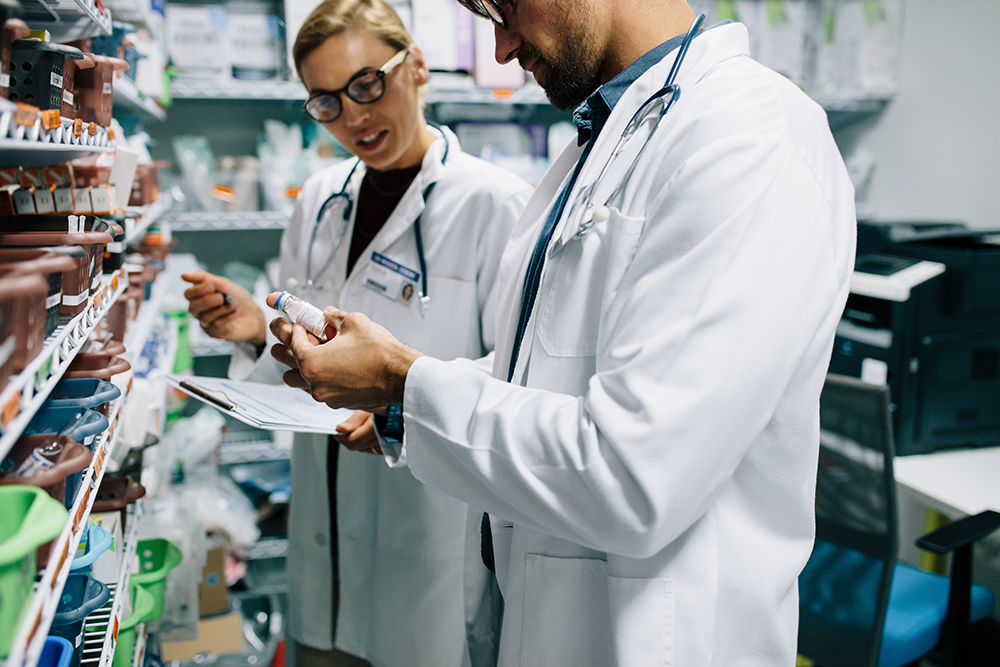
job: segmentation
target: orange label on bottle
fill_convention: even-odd
[[[45,130],[50,131],[59,128],[61,125],[61,117],[58,110],[52,109],[54,110],[47,110],[41,111],[42,124]]]
[[[97,126],[96,122],[91,122],[88,128],[89,134],[93,136],[97,134]]]
[[[80,136],[82,133],[82,129],[83,123],[82,119],[78,118],[74,119],[73,126],[73,134],[76,136]]]

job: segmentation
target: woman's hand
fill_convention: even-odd
[[[211,337],[234,342],[248,342],[257,346],[264,345],[266,341],[267,322],[261,309],[255,302],[249,292],[228,279],[204,271],[182,274],[182,279],[194,284],[183,293],[189,303],[189,312],[200,322],[201,326]]]

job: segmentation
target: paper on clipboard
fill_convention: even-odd
[[[165,379],[170,385],[220,410],[249,425],[266,430],[272,430],[314,433],[335,433],[335,427],[353,414],[353,409],[333,409],[312,399],[306,392],[287,386],[232,380],[221,378],[166,374]]]

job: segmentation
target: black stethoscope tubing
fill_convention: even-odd
[[[306,258],[306,287],[311,288],[316,282],[329,268],[344,238],[354,205],[354,196],[346,190],[361,162],[359,157],[348,174],[340,191],[331,194],[322,204],[317,215],[316,222],[312,229],[309,247]],[[329,257],[314,279],[311,275],[311,259],[313,246],[327,208],[342,197],[345,201],[342,226]],[[413,223],[421,277],[420,304],[424,305],[429,302],[427,266],[421,228],[421,219],[424,212],[420,213]],[[447,137],[439,125],[427,120],[427,124],[440,131],[445,142],[445,149],[441,161],[443,165],[449,156],[450,145]],[[427,200],[437,183],[436,181],[428,185],[421,194],[425,209]]]

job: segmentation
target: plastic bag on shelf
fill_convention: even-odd
[[[260,531],[257,526],[257,513],[248,498],[230,478],[219,474],[182,487],[178,491],[190,500],[196,508],[199,520],[208,532],[214,534],[223,541],[229,551],[241,552],[254,544],[260,537]]]

